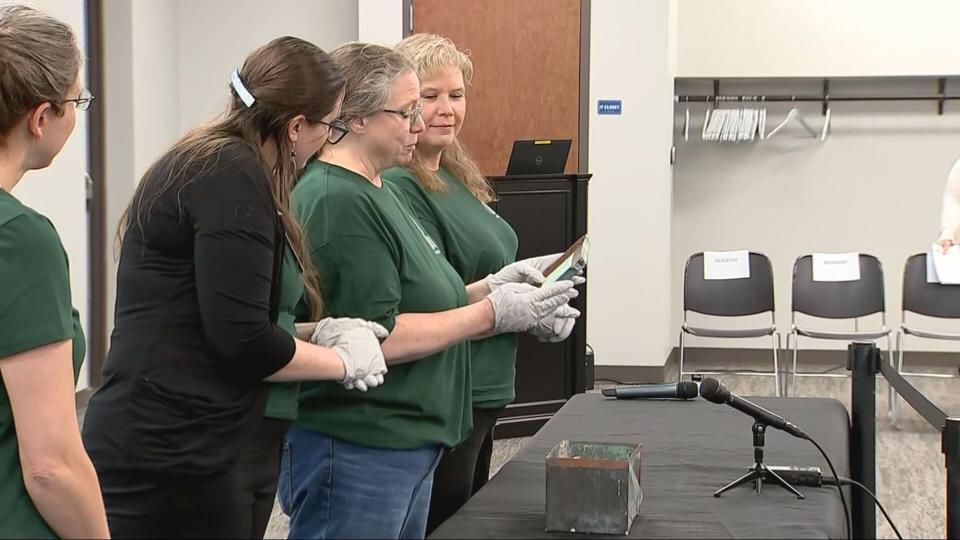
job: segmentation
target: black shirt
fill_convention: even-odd
[[[122,245],[118,271],[115,326],[104,372],[104,385],[91,399],[84,424],[84,443],[98,470],[118,471],[131,470],[191,474],[216,472],[230,467],[265,411],[266,389],[263,379],[286,365],[294,355],[295,343],[291,335],[276,325],[276,293],[284,235],[270,194],[266,172],[251,149],[239,143],[225,147],[214,165],[181,173],[139,220],[134,210]],[[164,158],[153,176],[146,177],[142,201],[151,201],[170,169],[170,158]]]

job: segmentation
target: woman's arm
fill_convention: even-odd
[[[540,320],[552,313],[578,295],[571,281],[563,281],[540,288],[520,283],[509,283],[498,288],[481,301],[464,307],[437,313],[410,313],[397,315],[395,326],[389,338],[381,345],[387,364],[404,363],[431,355],[462,341],[480,339],[496,334],[527,331],[536,326]]]
[[[62,341],[0,359],[0,370],[10,401],[15,423],[24,483],[36,508],[55,533],[64,538],[109,538],[104,507],[95,470],[82,445],[75,404],[71,341]]]
[[[488,301],[480,301],[464,307],[437,313],[406,313],[397,316],[395,325],[389,337],[381,346],[388,364],[400,364],[426,357],[448,348],[457,343],[489,334],[494,330],[494,311],[492,303]]]
[[[291,361],[298,350],[293,338],[271,319],[271,296],[273,288],[274,257],[278,223],[276,210],[266,188],[267,182],[262,167],[248,151],[230,150],[239,153],[222,158],[225,166],[190,184],[184,189],[183,202],[194,230],[194,258],[196,293],[201,326],[207,343],[227,368],[250,382],[261,381],[279,371]]]
[[[468,304],[473,304],[480,301],[490,294],[491,291],[485,279],[480,280],[466,286],[466,289]]]
[[[295,352],[291,361],[285,366],[265,379],[270,382],[302,381],[315,380],[326,380],[343,381],[346,376],[346,370],[343,362],[334,350],[326,347],[321,347],[299,339],[295,339]]]
[[[960,228],[960,159],[953,167],[948,176],[944,191],[941,216],[941,233],[938,241],[946,248],[954,242],[957,233]]]

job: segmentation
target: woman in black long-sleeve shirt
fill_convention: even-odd
[[[300,341],[277,325],[280,274],[288,247],[299,264],[307,294],[316,317],[321,304],[299,226],[289,214],[289,193],[299,168],[329,139],[337,139],[332,121],[339,113],[344,79],[326,53],[301,39],[279,38],[252,53],[231,79],[232,97],[225,115],[190,132],[152,166],[142,180],[124,221],[118,277],[115,328],[100,390],[91,400],[84,425],[84,442],[99,474],[113,537],[249,537],[251,524],[245,484],[235,466],[241,451],[256,442],[252,436],[263,416],[267,392],[264,380],[324,379],[349,382],[383,370],[383,360],[375,332],[360,320],[353,331],[319,340],[327,348]]]

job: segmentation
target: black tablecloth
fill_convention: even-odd
[[[777,486],[765,483],[759,497],[751,487],[742,486],[715,499],[713,492],[744,473],[753,462],[752,419],[729,407],[700,400],[682,401],[616,400],[593,394],[574,396],[508,464],[462,509],[433,533],[432,538],[562,538],[576,535],[545,532],[545,456],[560,440],[642,443],[642,477],[643,503],[628,537],[637,538],[844,538],[846,528],[836,487],[798,488],[807,498],[801,501]],[[850,425],[845,407],[835,400],[755,398],[756,403],[782,415],[805,430],[825,448],[841,476],[849,476],[848,438]],[[825,461],[813,445],[771,428],[766,435],[765,465],[821,466],[825,476],[831,475]]]

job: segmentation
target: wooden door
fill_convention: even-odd
[[[454,41],[460,49],[468,50],[475,67],[473,80],[468,89],[468,112],[460,137],[487,176],[505,174],[514,139],[573,139],[565,172],[577,172],[580,98],[580,34],[581,0],[413,0],[413,31],[441,34]]]

